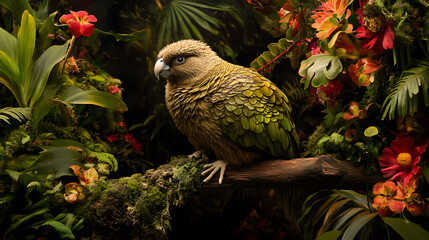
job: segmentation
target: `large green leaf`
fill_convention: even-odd
[[[420,61],[416,62],[417,66],[408,70],[403,72],[400,79],[399,79],[389,95],[384,101],[383,106],[384,111],[382,117],[383,120],[387,115],[391,119],[395,119],[395,115],[399,116],[403,116],[409,112],[411,116],[417,111],[418,107],[418,97],[421,96],[426,106],[429,106],[429,96],[428,92],[429,84],[429,61]]]
[[[300,83],[304,83],[304,87],[307,89],[311,81],[312,87],[318,87],[322,85],[327,86],[330,80],[334,79],[343,69],[343,67],[339,57],[328,54],[318,54],[311,57],[301,62],[301,66],[299,70],[299,74],[302,78]]]
[[[420,226],[412,222],[399,218],[394,218],[384,217],[386,218],[382,218],[384,222],[394,229],[404,240],[429,239],[429,233]]]
[[[126,105],[120,98],[109,93],[104,92],[96,90],[89,90],[85,91],[79,88],[73,86],[68,88],[65,94],[58,99],[54,99],[59,101],[69,106],[76,104],[90,104],[98,106],[115,110],[123,111],[127,111],[128,109]]]
[[[27,107],[27,102],[29,99],[28,90],[30,83],[30,77],[31,67],[33,59],[33,55],[35,46],[36,30],[36,26],[34,18],[26,9],[22,15],[21,25],[18,32],[17,58],[17,63],[20,70],[20,82],[18,86],[21,87],[21,98],[18,103],[23,107]]]
[[[0,50],[6,53],[9,57],[15,61],[16,61],[16,53],[17,43],[17,39],[8,32],[2,28],[0,28]]]
[[[81,157],[81,154],[76,151],[70,149],[65,147],[56,147],[58,148],[53,148],[45,151],[40,154],[33,166],[26,170],[25,172],[37,171],[37,175],[45,175],[52,174],[56,177],[67,175],[73,175],[69,168],[70,166],[75,165],[83,165],[78,161]]]
[[[73,233],[70,228],[67,227],[67,226],[60,222],[52,220],[48,220],[50,221],[47,221],[43,224],[40,226],[44,226],[48,225],[51,226],[56,230],[59,235],[61,239],[67,238],[68,239],[75,239],[75,237]]]
[[[19,21],[20,19],[19,18],[25,10],[29,11],[30,13],[30,14],[34,15],[34,11],[31,7],[28,0],[0,0],[0,5],[1,5],[7,8],[13,12],[18,19]]]
[[[65,57],[68,48],[69,42],[68,40],[64,45],[58,45],[52,46],[45,51],[34,63],[31,74],[31,79],[30,94],[31,98],[29,106],[33,106],[40,97],[44,90],[50,73],[53,67],[60,61]]]

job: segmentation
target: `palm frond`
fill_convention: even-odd
[[[22,122],[31,118],[31,112],[32,108],[28,107],[24,108],[19,107],[17,108],[7,107],[5,108],[0,109],[0,120],[1,120],[9,124],[11,123],[9,122],[10,118],[12,118],[17,120],[20,122]]]
[[[383,104],[384,114],[383,112],[382,119],[384,119],[387,115],[390,119],[394,119],[396,115],[400,116],[404,116],[408,112],[411,116],[418,110],[419,106],[419,97],[423,97],[424,104],[429,107],[429,97],[428,93],[429,81],[429,61],[420,60],[422,61],[416,61],[415,67],[407,70],[402,73],[400,78],[392,89],[390,94],[385,100]]]
[[[242,24],[242,19],[234,11],[231,5],[223,3],[213,3],[209,1],[197,2],[190,0],[171,0],[160,20],[159,31],[157,45],[157,49],[160,49],[165,44],[184,38],[197,38],[204,41],[202,30],[204,30],[218,36],[220,30],[224,25],[221,20],[211,16],[211,13],[218,12],[223,12],[231,16]]]

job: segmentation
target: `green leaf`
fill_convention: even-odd
[[[367,137],[372,137],[378,134],[379,133],[378,128],[374,126],[371,126],[367,128],[364,131],[364,135]]]
[[[0,0],[0,5],[1,5],[7,8],[13,12],[18,20],[20,20],[20,18],[19,18],[25,10],[29,11],[31,15],[34,15],[34,11],[31,7],[28,0]]]
[[[18,67],[16,63],[4,52],[0,50],[0,82],[3,84],[10,90],[17,100],[19,100],[20,92],[18,85],[19,83],[18,79],[20,78],[20,72]]]
[[[126,105],[120,98],[109,93],[104,92],[96,90],[90,90],[84,91],[81,89],[73,86],[68,88],[66,92],[61,98],[56,100],[61,102],[69,106],[73,104],[89,104],[96,105],[102,107],[120,111],[124,111],[128,110]]]
[[[35,17],[37,21],[42,22],[45,20],[48,15],[49,7],[49,0],[44,0],[40,5],[36,13],[35,12]]]
[[[18,32],[17,57],[17,62],[20,72],[20,82],[18,86],[21,88],[21,98],[19,102],[22,107],[27,107],[27,102],[29,99],[28,90],[30,83],[30,72],[33,59],[33,54],[35,46],[36,30],[36,25],[33,16],[26,10],[22,15],[21,25]]]
[[[267,71],[272,69],[283,59],[287,58],[288,49],[289,47],[292,43],[285,38],[281,38],[278,42],[279,43],[272,43],[267,46],[268,50],[270,51],[265,51],[260,55],[252,62],[251,62],[250,66],[255,69],[259,69],[260,73],[260,74],[264,75]]]
[[[357,233],[371,220],[379,214],[377,213],[369,213],[365,212],[356,216],[348,227],[345,229],[344,234],[342,238],[344,240],[354,239]]]
[[[10,124],[9,119],[9,117],[11,117],[19,121],[20,122],[22,122],[31,118],[31,108],[17,108],[5,107],[7,108],[0,109],[0,120],[2,120]]]
[[[39,35],[37,48],[40,50],[47,48],[50,46],[51,46],[52,40],[52,38],[48,37],[48,34],[54,34],[55,30],[54,23],[54,19],[57,13],[58,12],[55,12],[49,15],[49,16],[43,23],[39,30]]]
[[[429,96],[428,92],[429,82],[429,61],[425,61],[416,61],[415,63],[416,67],[410,69],[402,73],[400,78],[392,89],[390,94],[385,100],[382,107],[384,110],[382,117],[383,120],[387,115],[390,119],[394,119],[396,115],[397,116],[404,116],[408,111],[411,116],[416,112],[419,107],[418,104],[418,97],[422,97],[425,105],[429,107]]]
[[[319,236],[316,240],[335,240],[340,236],[342,232],[340,231],[328,231],[330,232],[326,232]]]
[[[75,237],[70,228],[67,227],[67,226],[60,222],[52,220],[48,220],[50,221],[47,221],[43,224],[40,226],[45,226],[47,225],[52,226],[56,230],[59,235],[61,239],[67,238],[68,239],[75,239]]]
[[[83,165],[78,161],[81,157],[81,154],[73,150],[63,147],[56,147],[58,148],[53,148],[45,151],[40,154],[33,166],[26,170],[25,172],[37,171],[37,174],[40,175],[54,174],[55,177],[58,177],[66,175],[72,175],[69,166],[74,165]]]
[[[68,40],[64,45],[58,45],[52,46],[45,51],[34,63],[32,70],[31,79],[31,88],[30,92],[31,96],[30,106],[33,106],[40,97],[45,89],[46,83],[53,67],[60,61],[65,57],[68,48],[69,42]]]
[[[299,70],[299,74],[302,78],[300,83],[304,83],[304,87],[308,88],[309,84],[311,83],[313,87],[318,87],[322,85],[327,87],[329,80],[333,79],[342,71],[343,67],[340,60],[338,56],[334,56],[329,54],[318,54],[311,57],[301,62],[301,66]]]
[[[24,216],[14,223],[8,228],[7,232],[9,232],[19,227],[23,224],[27,223],[29,221],[33,218],[43,214],[49,211],[48,206],[46,206],[33,212]]]
[[[386,217],[381,219],[391,227],[405,240],[406,240],[429,239],[429,232],[428,232],[421,227],[421,226],[409,221],[399,218],[392,218]]]
[[[4,52],[14,61],[16,61],[16,53],[17,43],[17,39],[8,32],[6,31],[2,28],[0,28],[0,50]]]

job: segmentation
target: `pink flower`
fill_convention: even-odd
[[[421,159],[421,154],[426,151],[427,143],[426,143],[421,146],[416,146],[413,138],[409,136],[400,136],[392,141],[391,147],[387,147],[383,149],[383,155],[379,159],[379,164],[384,168],[380,170],[385,178],[390,177],[390,180],[402,181],[405,186],[409,183],[411,178],[421,175],[422,170],[418,165]]]
[[[97,22],[97,18],[93,15],[87,15],[89,14],[85,11],[77,11],[79,12],[70,11],[71,14],[66,14],[64,15],[59,19],[61,23],[69,25],[68,26],[69,31],[73,34],[75,38],[77,38],[81,36],[86,36],[86,37],[91,35],[94,29],[94,25],[89,22]]]

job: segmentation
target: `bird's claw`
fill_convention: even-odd
[[[207,161],[208,159],[207,153],[206,150],[197,150],[197,151],[190,155],[188,155],[188,158],[191,158],[197,160]]]
[[[202,172],[202,176],[206,176],[209,172],[210,173],[209,176],[204,179],[203,182],[208,183],[212,178],[219,170],[220,168],[219,184],[222,184],[223,179],[228,163],[224,162],[226,161],[219,160],[215,162],[214,163],[206,164],[202,167],[207,170]]]

